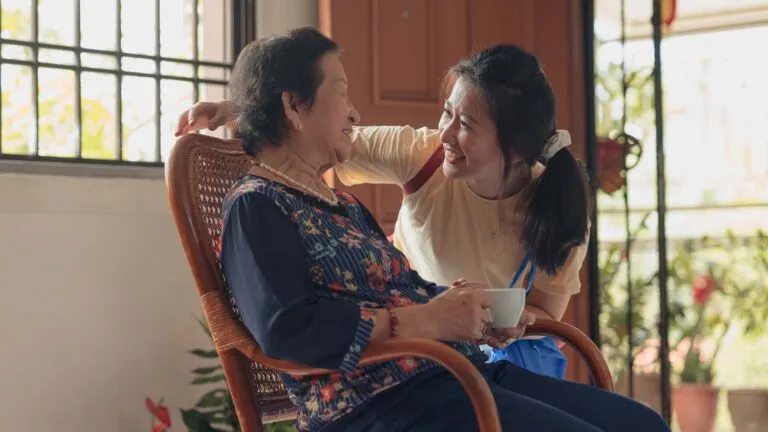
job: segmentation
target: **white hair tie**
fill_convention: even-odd
[[[546,162],[550,160],[554,155],[563,149],[571,145],[571,140],[570,133],[566,130],[556,130],[555,134],[547,141],[542,152],[542,159]]]

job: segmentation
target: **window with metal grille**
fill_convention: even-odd
[[[255,14],[251,12],[246,26],[238,1],[214,0],[0,0],[1,33],[0,38],[0,81],[2,85],[0,145],[0,159],[89,162],[119,164],[162,165],[174,141],[173,127],[180,112],[197,100],[218,100],[226,98],[226,86],[233,61],[234,46],[243,36],[242,26],[252,31]]]

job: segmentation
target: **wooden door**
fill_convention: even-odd
[[[536,54],[542,62],[558,98],[558,127],[571,130],[574,154],[580,155],[584,153],[583,74],[582,61],[581,0],[320,0],[318,9],[320,29],[343,47],[342,58],[350,81],[349,94],[362,116],[362,125],[380,124],[436,127],[441,111],[440,84],[447,69],[472,51],[498,43],[512,43]],[[394,186],[361,185],[349,188],[374,214],[386,231],[391,232],[401,203],[402,192]],[[582,273],[583,288],[581,294],[573,298],[565,320],[586,331],[589,322],[586,266]],[[583,381],[589,378],[580,360],[570,355],[569,378]],[[335,187],[346,189],[340,182],[334,181]]]

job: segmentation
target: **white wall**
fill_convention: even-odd
[[[12,164],[0,161],[0,431],[114,432],[149,431],[150,417],[143,409],[143,398],[164,396],[174,415],[176,430],[183,430],[177,408],[190,408],[201,393],[197,386],[189,386],[190,370],[201,365],[186,350],[211,346],[193,318],[200,312],[194,286],[168,207],[162,170],[55,166],[43,164]],[[262,0],[258,11],[260,36],[316,23],[315,0]]]

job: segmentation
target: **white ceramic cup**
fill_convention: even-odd
[[[498,289],[488,289],[484,290],[490,295],[492,307],[490,308],[492,319],[491,327],[495,328],[513,328],[517,326],[520,320],[525,305],[526,295],[525,289],[521,288],[502,288]]]

